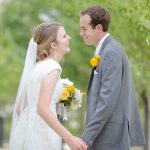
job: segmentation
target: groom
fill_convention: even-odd
[[[94,6],[82,11],[80,15],[80,34],[84,40],[87,45],[92,45],[96,47],[95,54],[94,56],[100,55],[98,64],[94,61],[95,65],[92,70],[87,93],[87,100],[86,121],[86,125],[85,129],[83,133],[83,140],[88,144],[88,150],[129,150],[131,146],[136,146],[145,144],[145,141],[141,125],[137,103],[134,88],[131,77],[130,70],[127,57],[122,47],[108,32],[110,21],[110,15],[106,9],[99,6]]]

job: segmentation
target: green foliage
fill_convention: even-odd
[[[94,53],[94,47],[85,46],[83,41],[79,34],[80,30],[79,23],[79,14],[81,10],[86,8],[90,6],[99,4],[108,8],[111,13],[112,18],[112,22],[110,28],[110,32],[115,38],[121,42],[126,51],[129,58],[137,91],[139,96],[143,89],[146,89],[149,94],[150,90],[149,84],[150,80],[150,70],[149,72],[150,64],[150,4],[148,0],[134,0],[132,1],[128,0],[124,1],[116,0],[111,1],[109,0],[100,0],[102,1],[94,0],[69,0],[71,1],[63,0],[57,0],[53,1],[41,0],[43,1],[35,0],[8,0],[0,3],[0,20],[1,18],[0,27],[0,31],[2,36],[0,36],[0,107],[2,107],[9,102],[11,102],[15,99],[18,83],[22,69],[24,61],[27,46],[28,42],[32,35],[32,32],[35,26],[42,22],[46,20],[52,21],[57,21],[63,24],[68,33],[72,38],[70,46],[71,48],[71,53],[66,55],[64,60],[62,62],[63,72],[62,77],[66,78],[67,77],[73,81],[75,85],[83,90],[87,90],[87,87],[91,69],[89,63],[89,59]],[[79,135],[81,130],[83,129],[83,120],[84,116],[83,111],[85,111],[85,101],[83,107],[78,111],[81,115],[77,119],[81,124],[80,130],[77,134]],[[76,132],[75,131],[72,127],[72,131]]]

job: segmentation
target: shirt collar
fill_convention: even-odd
[[[95,57],[98,53],[99,55],[99,51],[101,50],[101,47],[104,41],[110,34],[108,33],[103,37],[102,38],[99,42],[96,48],[95,53]]]

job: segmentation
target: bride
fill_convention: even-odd
[[[62,124],[58,121],[56,111],[56,104],[59,100],[62,90],[61,75],[62,68],[59,64],[64,55],[70,51],[69,44],[70,37],[67,35],[63,26],[57,23],[41,23],[35,30],[32,38],[29,43],[24,67],[16,99],[13,116],[11,132],[10,139],[10,150],[62,150],[62,139],[67,143],[72,150],[85,150],[87,147],[85,143],[79,138],[72,135],[68,130],[64,128]]]

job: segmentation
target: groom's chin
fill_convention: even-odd
[[[84,41],[86,45],[93,45],[93,44],[87,41]]]
[[[94,45],[92,43],[87,40],[84,39],[84,43],[87,45]]]

